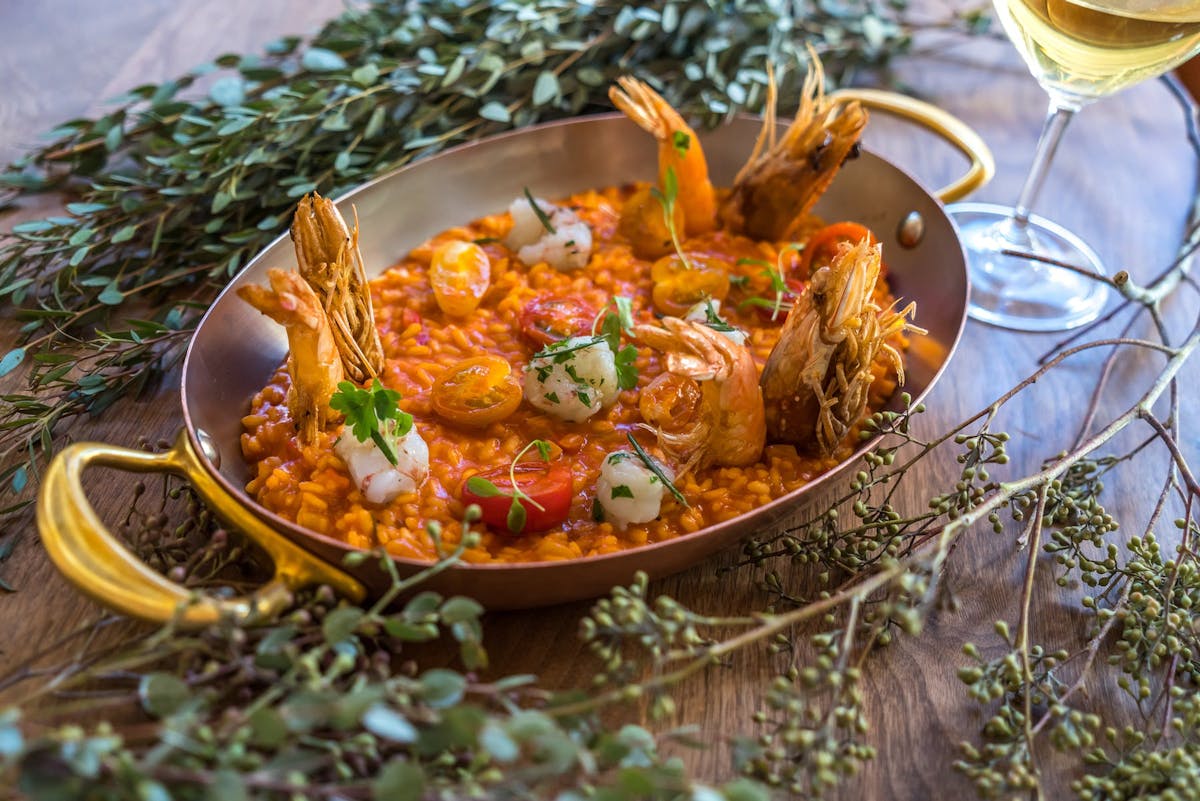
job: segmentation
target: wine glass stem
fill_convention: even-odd
[[[1075,114],[1076,109],[1061,105],[1052,99],[1049,106],[1049,110],[1039,139],[1033,163],[1023,186],[1015,207],[1012,220],[1016,226],[1023,228],[1028,222],[1032,207],[1043,185],[1052,159],[1059,145],[1068,124]]]

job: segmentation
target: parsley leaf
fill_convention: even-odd
[[[631,488],[627,485],[617,485],[612,488],[611,493],[611,499],[624,498],[634,498],[634,494]]]
[[[615,353],[615,363],[618,379],[618,386],[623,390],[636,389],[638,378],[638,372],[635,364],[638,354],[637,348],[633,345],[627,345]]]
[[[691,142],[691,137],[687,134],[681,131],[674,131],[672,138],[672,145],[677,154],[680,158],[684,158],[688,152]]]
[[[346,419],[346,424],[360,443],[370,438],[393,466],[398,460],[392,445],[395,440],[405,435],[412,429],[413,419],[411,415],[400,410],[398,405],[401,393],[385,388],[376,377],[369,389],[361,389],[348,381],[341,381],[329,402],[330,407],[342,413]]]

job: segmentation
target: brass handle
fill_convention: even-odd
[[[132,617],[162,623],[173,620],[183,628],[199,628],[227,618],[245,622],[273,617],[289,605],[292,591],[308,585],[325,584],[356,603],[366,595],[362,583],[281,536],[226,491],[206,470],[185,431],[181,431],[170,451],[151,453],[97,443],[75,443],[62,450],[48,466],[39,490],[37,519],[40,535],[52,560],[70,581],[95,600]],[[107,529],[88,500],[81,481],[83,472],[91,465],[106,466],[139,473],[166,472],[183,477],[224,521],[246,534],[272,557],[276,571],[271,581],[248,596],[226,599],[202,595],[172,582],[143,563]]]
[[[861,88],[840,89],[829,96],[833,99],[857,100],[867,107],[886,111],[916,122],[947,140],[970,159],[971,165],[965,175],[934,193],[944,203],[951,203],[964,197],[988,182],[995,174],[995,162],[990,149],[981,137],[966,124],[948,112],[931,104],[894,92]]]

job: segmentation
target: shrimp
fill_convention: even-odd
[[[581,422],[616,402],[620,391],[619,380],[613,351],[603,340],[590,336],[569,338],[547,346],[533,356],[524,370],[523,390],[525,399],[533,406],[558,418],[572,422]]]
[[[246,285],[237,290],[238,296],[285,328],[289,345],[287,368],[292,382],[286,402],[292,418],[298,421],[301,441],[307,444],[313,443],[328,419],[338,414],[329,408],[329,401],[344,376],[343,366],[330,322],[316,293],[298,273],[271,268],[268,272],[269,288],[258,285]]]
[[[329,320],[345,373],[360,384],[379,375],[383,368],[383,350],[374,319],[372,304],[358,241],[358,224],[351,230],[333,202],[314,192],[301,200],[296,210],[290,232],[294,245],[300,274],[315,291]]]
[[[550,203],[544,200],[519,197],[510,204],[509,211],[513,219],[513,226],[505,240],[506,247],[516,251],[519,259],[529,265],[545,262],[559,271],[567,272],[587,267],[593,245],[592,230],[572,209]]]
[[[845,160],[853,156],[869,115],[859,102],[830,100],[824,93],[824,71],[816,54],[810,49],[811,63],[801,94],[801,102],[793,121],[781,139],[777,140],[775,117],[776,93],[773,72],[769,70],[768,92],[762,127],[750,157],[737,175],[730,193],[722,202],[721,219],[735,231],[754,238],[779,241],[786,238],[792,225],[806,215],[829,186]]]
[[[749,465],[759,460],[765,441],[764,407],[755,363],[748,349],[732,341],[702,322],[664,316],[659,325],[639,324],[633,328],[634,339],[665,353],[667,370],[641,392],[639,408],[649,430],[655,433],[664,452],[682,462],[681,475],[694,467]]]
[[[429,448],[414,424],[405,435],[396,437],[385,431],[397,460],[394,466],[371,438],[361,442],[347,429],[335,443],[334,450],[346,465],[352,479],[368,502],[379,505],[386,504],[402,493],[414,493],[429,475]]]
[[[659,188],[664,190],[668,183],[667,172],[673,170],[678,188],[677,201],[683,213],[684,230],[690,237],[714,230],[716,226],[716,193],[709,178],[707,163],[694,132],[677,112],[656,92],[644,83],[631,77],[620,77],[617,86],[610,87],[609,97],[616,107],[639,126],[656,138],[658,145]]]
[[[881,266],[881,247],[865,239],[855,245],[843,243],[830,265],[817,271],[789,313],[777,343],[766,360],[760,383],[764,401],[768,434],[772,442],[787,442],[822,456],[830,456],[852,426],[864,413],[872,380],[872,366],[881,352],[896,370],[899,383],[903,385],[904,375],[900,353],[887,341],[893,335],[907,331],[926,333],[906,319],[915,311],[915,302],[898,311],[893,307],[882,311],[871,298]]]
[[[622,531],[630,524],[647,523],[659,517],[666,487],[655,473],[630,451],[620,450],[608,454],[602,463],[596,486],[596,499],[600,505],[604,519]],[[674,480],[670,467],[658,465],[663,474],[670,480]]]

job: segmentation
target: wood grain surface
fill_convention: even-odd
[[[104,100],[133,85],[169,77],[225,51],[249,52],[281,34],[305,33],[342,8],[340,1],[235,0],[44,0],[0,5],[0,159],[15,158],[55,122],[104,109]],[[842,797],[881,799],[962,798],[972,794],[968,783],[951,767],[959,740],[977,738],[982,717],[955,677],[962,642],[972,640],[987,653],[998,650],[991,623],[998,618],[1016,619],[1019,579],[1027,555],[1016,548],[1012,529],[998,535],[982,529],[969,534],[953,555],[946,578],[947,597],[920,638],[903,638],[868,661],[865,689],[877,757]],[[1089,240],[1112,270],[1125,269],[1144,282],[1171,260],[1194,186],[1197,166],[1186,140],[1184,112],[1161,82],[1150,82],[1088,108],[1073,122],[1036,210],[1059,221]],[[996,154],[998,175],[972,199],[1010,202],[1016,195],[1031,157],[1047,100],[1005,41],[995,40],[948,45],[934,34],[923,45],[929,52],[900,62],[896,74],[907,86],[964,119],[984,136]],[[0,675],[58,633],[98,616],[100,610],[64,582],[47,560],[27,518],[28,533],[2,572],[19,591],[0,597]],[[971,322],[947,375],[930,396],[921,429],[930,434],[969,415],[1035,369],[1037,357],[1060,337],[1017,335]],[[730,775],[730,755],[719,739],[734,732],[752,732],[758,690],[781,666],[774,658],[754,649],[679,688],[677,723],[698,723],[715,745],[684,756],[700,775],[711,778]],[[551,686],[567,686],[591,676],[590,664],[574,633],[587,602],[552,609],[492,616],[487,625],[487,644],[496,672],[534,672]],[[996,427],[1013,433],[1011,476],[1068,446],[1074,438],[1103,354],[1090,351],[1039,383],[1002,414]],[[173,380],[154,393],[71,428],[72,436],[126,445],[174,435],[181,421]],[[753,571],[716,574],[737,555],[726,554],[651,587],[700,610],[748,609],[762,598]],[[934,187],[954,177],[964,164],[950,148],[908,124],[875,118],[865,142]],[[1127,534],[1140,530],[1166,463],[1165,453],[1152,448],[1108,484],[1108,502]],[[1057,588],[1047,559],[1036,583],[1034,641],[1081,643],[1084,632],[1077,587]],[[1148,356],[1122,362],[1099,418],[1101,424],[1142,392],[1158,363]],[[958,467],[948,454],[905,486],[899,507],[920,508],[931,489],[957,474]],[[129,479],[99,475],[92,484],[96,505],[111,518],[129,502]],[[1174,299],[1166,309],[1176,335],[1194,319],[1196,303]],[[0,217],[0,230],[50,209],[53,200],[38,200]],[[0,352],[16,338],[16,323],[0,315]],[[1096,693],[1087,702],[1106,709],[1121,709],[1120,698]],[[1194,391],[1183,398],[1185,421],[1200,413],[1200,399]],[[934,18],[948,7],[928,0],[915,4]],[[1194,388],[1199,370],[1193,363],[1183,379]],[[1058,797],[1068,789],[1059,779],[1048,797]],[[1196,455],[1196,434],[1184,443]]]

